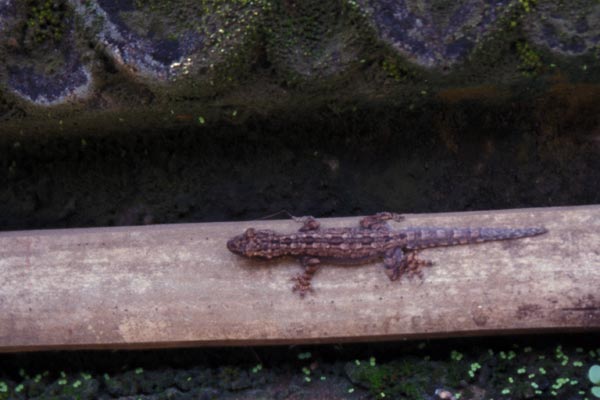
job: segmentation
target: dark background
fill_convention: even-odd
[[[600,128],[598,102],[579,103],[576,112],[560,98],[543,97],[495,104],[464,102],[455,104],[429,103],[416,109],[367,106],[336,112],[328,108],[299,110],[294,113],[249,117],[242,123],[199,126],[195,121],[183,121],[179,128],[133,131],[125,135],[90,135],[73,133],[62,135],[0,135],[0,230],[238,220],[262,218],[284,209],[295,215],[312,215],[316,217],[363,215],[384,210],[416,213],[573,205],[600,203]]]

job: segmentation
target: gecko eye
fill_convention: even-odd
[[[249,237],[251,238],[255,236],[255,230],[252,228],[248,228],[245,232],[245,236]]]

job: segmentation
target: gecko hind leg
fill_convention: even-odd
[[[417,251],[409,251],[406,258],[407,259],[405,273],[409,279],[416,275],[423,281],[423,270],[422,272],[423,267],[430,267],[434,265],[433,261],[419,259]]]
[[[410,250],[405,253],[400,246],[387,251],[384,257],[384,263],[385,271],[391,281],[399,279],[402,275],[406,275],[410,278],[416,275],[423,280],[423,275],[421,269],[426,266],[430,266],[434,265],[431,261],[418,259],[416,251]]]
[[[403,273],[404,268],[405,270],[406,260],[403,250],[399,246],[386,251],[384,258],[384,264],[385,272],[388,276],[391,281],[397,280]]]
[[[304,272],[292,278],[292,280],[296,282],[294,285],[292,290],[295,292],[299,292],[300,296],[303,297],[309,292],[312,292],[311,281],[314,275],[317,271],[319,267],[320,261],[318,258],[310,257],[303,257],[299,260],[304,268]]]
[[[380,212],[380,213],[362,218],[359,223],[360,227],[364,229],[376,229],[389,228],[386,221],[392,220],[398,222],[405,218],[401,215],[396,213],[388,212]]]

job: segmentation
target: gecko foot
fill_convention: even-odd
[[[298,292],[301,297],[304,297],[307,293],[311,292],[315,291],[314,290],[311,285],[310,279],[307,279],[304,274],[298,274],[298,275],[292,278],[291,279],[291,280],[296,282],[292,288],[293,293],[294,292]]]
[[[396,248],[393,248],[387,251],[384,258],[384,263],[385,271],[389,278],[389,279],[393,281],[398,279],[405,275],[410,278],[416,275],[423,280],[422,267],[434,265],[431,261],[418,259],[416,251],[408,251],[404,252],[400,247]]]
[[[380,212],[380,213],[362,218],[359,223],[361,228],[366,229],[375,229],[388,228],[387,221],[392,220],[398,222],[405,218],[401,215],[396,213],[388,212]]]
[[[423,270],[422,272],[423,267],[430,267],[434,265],[433,261],[418,259],[416,251],[412,251],[407,254],[406,259],[406,265],[404,270],[404,274],[406,274],[409,279],[416,276],[423,280]]]
[[[319,267],[320,261],[318,258],[310,257],[303,257],[299,260],[304,268],[304,272],[291,279],[296,282],[294,285],[292,290],[295,292],[299,292],[300,296],[303,297],[309,292],[312,292],[311,281],[314,275]]]
[[[320,228],[320,224],[314,217],[310,216],[304,216],[302,217],[292,217],[292,218],[295,222],[302,223],[302,227],[298,230],[301,232],[305,232],[308,231],[317,230]]]

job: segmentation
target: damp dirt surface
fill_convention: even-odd
[[[462,103],[457,105],[430,104],[417,110],[369,107],[337,113],[328,108],[246,119],[242,124],[221,123],[200,125],[196,120],[183,121],[180,128],[133,131],[125,135],[86,135],[85,129],[67,134],[30,135],[22,134],[0,135],[0,230],[132,225],[167,223],[247,220],[262,218],[284,209],[293,215],[323,217],[363,215],[385,210],[403,213],[414,213],[576,205],[600,203],[600,105],[592,105],[577,112],[566,113],[560,104],[543,111],[530,104],[514,103],[501,107],[475,103]]]

